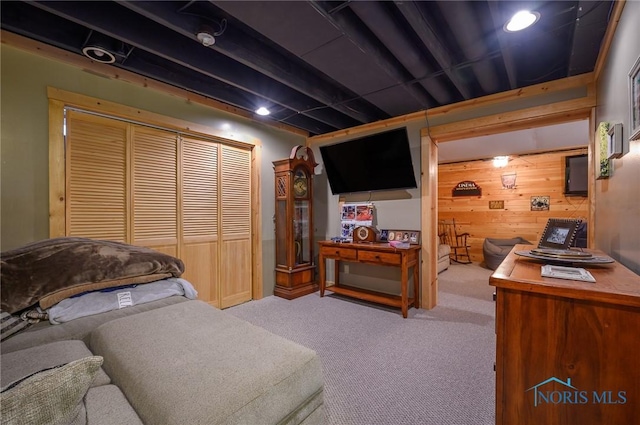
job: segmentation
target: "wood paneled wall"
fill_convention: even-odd
[[[480,160],[438,165],[438,219],[455,219],[460,231],[470,233],[471,257],[474,262],[483,262],[482,246],[485,238],[509,238],[520,236],[536,245],[549,218],[580,218],[587,221],[589,204],[587,197],[564,196],[565,156],[587,154],[587,148],[518,156],[511,156],[508,165],[502,168],[495,168],[491,160]],[[467,180],[473,181],[482,188],[482,196],[474,196],[452,197],[452,190],[459,182]],[[550,206],[548,211],[531,211],[531,198],[535,196],[550,196]],[[516,172],[516,185],[514,189],[503,189],[501,175]],[[504,201],[504,209],[489,209],[489,201]]]

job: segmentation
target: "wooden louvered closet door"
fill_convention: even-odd
[[[149,247],[161,252],[174,256],[178,256],[178,232],[177,217],[178,213],[177,194],[177,138],[175,134],[165,131],[132,125],[131,129],[132,151],[132,168],[131,177],[132,183],[131,220],[132,235],[131,244]]]
[[[184,277],[192,283],[198,292],[201,299],[205,299],[214,305],[220,307],[220,302],[218,280],[219,269],[218,265],[219,197],[218,192],[219,188],[218,179],[219,144],[184,138],[181,145],[182,149],[181,159],[182,167],[182,258],[186,269]]]
[[[120,241],[148,247],[181,258],[185,264],[184,278],[190,281],[199,293],[199,298],[219,308],[224,308],[250,300],[252,296],[251,191],[251,150],[179,135],[175,133],[69,110],[67,118],[67,148],[66,163],[67,173],[66,235]]]
[[[221,171],[221,224],[222,230],[221,275],[221,307],[223,308],[241,303],[251,299],[251,192],[250,151],[227,146],[222,146]]]
[[[66,202],[65,227],[67,236],[85,237],[123,242],[128,242],[127,198],[127,123],[71,111],[67,114],[66,169]]]

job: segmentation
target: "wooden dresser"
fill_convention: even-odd
[[[516,245],[490,278],[490,284],[496,287],[496,424],[505,425],[590,425],[627,425],[639,422],[640,414],[640,277],[619,263],[599,267],[583,266],[596,278],[596,283],[540,277],[542,262],[515,255],[515,251],[530,249],[528,245]],[[602,255],[599,251],[590,251]]]

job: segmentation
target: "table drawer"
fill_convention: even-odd
[[[333,258],[343,260],[356,260],[357,256],[357,250],[350,248],[344,248],[324,246],[321,249],[321,254],[328,258]]]
[[[401,254],[395,253],[388,253],[369,251],[363,251],[358,251],[358,260],[364,262],[384,264],[395,265],[401,265]]]

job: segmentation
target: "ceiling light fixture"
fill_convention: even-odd
[[[506,166],[507,165],[509,160],[509,156],[495,156],[493,159],[493,166],[497,168],[501,168]]]
[[[522,10],[513,15],[513,16],[504,26],[504,30],[507,32],[515,32],[520,31],[532,25],[538,21],[541,15],[537,12],[533,12],[526,10]]]
[[[115,55],[104,48],[99,46],[87,46],[82,49],[82,53],[89,58],[97,62],[109,64],[110,63],[114,63],[116,60]]]
[[[270,114],[270,111],[265,107],[260,107],[255,111],[258,115],[265,116],[266,116]]]
[[[215,37],[207,31],[205,30],[200,30],[196,35],[197,38],[203,46],[208,47],[214,44],[215,42]]]
[[[213,19],[209,21],[216,23],[215,24],[219,27],[219,31],[215,31],[210,25],[206,23],[200,24],[196,33],[196,38],[203,46],[208,47],[213,45],[216,41],[215,37],[219,37],[224,33],[226,29],[227,23],[226,19],[223,19],[219,22]]]

